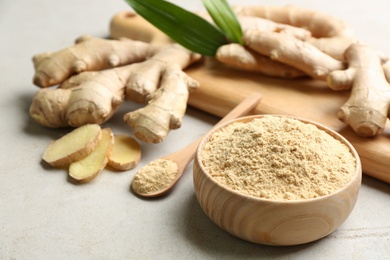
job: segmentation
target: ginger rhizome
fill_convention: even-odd
[[[136,42],[126,39],[120,41],[114,40],[109,40],[88,36],[82,36],[75,40],[75,45],[69,47],[55,52],[48,52],[35,55],[33,58],[35,73],[33,80],[34,84],[41,87],[47,87],[59,84],[73,75],[86,71],[97,71],[109,68],[117,67],[131,63],[138,62],[143,60],[154,51],[151,46],[140,42]]]
[[[91,123],[101,124],[107,121],[117,110],[124,100],[133,100],[137,102],[147,102],[145,108],[125,116],[125,121],[135,129],[135,135],[142,141],[153,143],[161,142],[171,129],[178,128],[181,124],[181,120],[185,112],[189,92],[198,87],[198,83],[186,75],[182,70],[194,62],[200,59],[200,55],[195,54],[176,44],[162,45],[156,45],[128,39],[114,40],[99,39],[91,37],[70,47],[52,54],[37,55],[34,59],[36,71],[33,81],[43,88],[35,94],[30,109],[30,115],[39,123],[48,127],[64,127],[69,126],[76,127]],[[61,81],[59,88],[45,88]]]
[[[292,6],[277,7],[265,6],[236,6],[234,9],[242,26],[244,46],[233,44],[220,47],[217,53],[216,58],[223,63],[231,66],[259,72],[272,76],[279,76],[289,78],[301,77],[307,75],[316,79],[325,80],[330,71],[343,69],[345,65],[342,58],[344,50],[354,41],[351,31],[342,21],[321,13]]]
[[[153,57],[147,61],[151,66],[147,68],[152,72],[151,77],[146,80],[151,82],[150,88],[142,87],[140,89],[140,84],[134,84],[126,89],[129,96],[141,96],[148,101],[148,105],[135,111],[127,113],[123,118],[134,130],[135,136],[144,141],[151,143],[157,143],[162,141],[166,136],[170,129],[176,129],[180,127],[186,108],[188,98],[190,92],[198,87],[198,83],[182,71],[186,64],[191,63],[191,55],[178,45],[168,45]],[[138,95],[131,95],[136,91]],[[161,84],[157,89],[157,83]],[[153,78],[153,75],[157,76]]]
[[[233,7],[238,16],[262,18],[272,21],[276,23],[284,24],[299,28],[304,29],[310,32],[311,37],[304,40],[309,42],[323,52],[334,58],[341,60],[343,59],[343,54],[350,44],[356,41],[352,31],[345,22],[332,16],[317,11],[290,5],[285,6],[237,6]],[[274,30],[275,32],[281,30]]]
[[[386,78],[386,75],[383,66],[383,61],[378,52],[367,46],[362,44],[353,44],[345,51],[345,58],[348,63],[348,68],[344,70],[334,71],[328,76],[328,84],[335,89],[351,89],[351,95],[347,102],[342,106],[338,116],[341,120],[350,125],[355,132],[362,136],[373,136],[383,131],[389,114],[390,98],[390,85]]]
[[[272,76],[280,76],[288,78],[300,77],[304,75],[327,82],[328,86],[334,90],[351,90],[351,95],[349,99],[341,108],[337,116],[354,130],[359,136],[373,136],[382,132],[387,120],[389,112],[390,96],[389,82],[390,78],[390,63],[385,55],[359,43],[353,36],[351,31],[346,24],[342,21],[321,13],[292,6],[279,7],[261,6],[236,6],[235,10],[240,19],[243,30],[244,47],[233,43],[219,48],[216,58],[221,62],[233,67],[247,70],[256,71]],[[293,28],[297,28],[304,31],[298,31]],[[277,25],[280,23],[287,26]]]

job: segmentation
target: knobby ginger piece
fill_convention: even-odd
[[[181,125],[183,116],[186,110],[189,93],[199,87],[199,83],[187,75],[183,70],[187,66],[200,59],[200,56],[194,54],[177,44],[172,44],[163,48],[147,61],[155,65],[149,65],[147,74],[143,73],[142,77],[131,77],[127,83],[126,92],[126,97],[130,99],[133,96],[143,96],[148,102],[146,106],[128,113],[124,115],[124,120],[130,127],[134,129],[134,135],[140,140],[149,143],[161,143],[168,134],[171,129],[178,129]],[[150,89],[150,86],[146,88],[144,83],[150,82],[150,78],[154,78],[158,85],[154,84],[154,90],[148,93],[145,89]],[[138,87],[142,86],[142,92]],[[152,76],[159,75],[158,78]]]
[[[258,17],[263,18],[277,23],[286,24],[295,27],[304,28],[309,31],[310,31],[313,37],[321,38],[338,37],[349,37],[353,36],[353,32],[345,22],[337,18],[324,13],[292,5],[279,6],[263,5],[257,5],[253,6],[249,5],[237,5],[232,7],[237,16]]]
[[[45,82],[50,86],[55,82],[61,83],[58,88],[45,88],[41,89],[35,94],[29,110],[30,116],[41,125],[54,128],[71,126],[78,127],[87,124],[102,124],[112,117],[124,100],[130,100],[147,103],[143,109],[127,113],[124,119],[127,124],[134,129],[134,135],[141,140],[150,143],[162,142],[170,130],[179,128],[186,108],[189,92],[197,88],[200,84],[183,72],[186,67],[201,59],[201,55],[191,52],[177,44],[172,44],[162,47],[129,40],[114,41],[104,42],[110,45],[130,41],[130,46],[121,46],[129,52],[117,56],[130,58],[127,62],[116,67],[95,67],[91,65],[113,57],[110,53],[102,50],[102,53],[92,51],[94,59],[90,61],[82,50],[91,45],[96,47],[95,51],[102,49],[95,46],[95,42],[102,39],[90,39],[64,50],[58,51],[56,55],[45,58],[47,55],[39,55],[34,58],[34,62],[42,65],[35,65],[36,71],[35,82],[42,87],[47,85],[39,83]],[[47,81],[44,76],[48,76],[53,69],[53,63],[63,64],[64,73],[55,77],[51,75]],[[61,58],[68,55],[71,49],[75,57],[66,61]],[[76,63],[84,65],[75,71],[72,70]],[[90,66],[84,66],[85,58]],[[57,78],[53,83],[51,78]],[[58,72],[59,68],[53,71]]]
[[[135,139],[130,136],[126,135],[114,135],[114,145],[111,153],[109,157],[108,165],[114,169],[119,171],[123,171],[133,169],[139,162],[141,158],[141,148],[139,144]]]
[[[257,72],[270,76],[276,77],[289,78],[296,78],[305,76],[306,74],[302,71],[286,64],[279,62],[268,57],[260,54],[244,46],[239,44],[232,43],[230,44],[224,45],[218,48],[216,55],[216,59],[221,62],[231,67],[242,70]]]
[[[82,159],[92,152],[95,148],[101,139],[101,129],[99,125],[95,124],[87,124],[74,130],[55,141],[51,142],[49,146],[46,149],[42,157],[43,160],[49,164],[54,167],[65,167],[76,161]]]
[[[316,48],[315,46],[307,42],[302,41],[286,34],[282,34],[277,32],[262,32],[254,30],[249,30],[244,33],[243,40],[246,46],[257,52],[270,58],[273,60],[286,64],[304,72],[314,79],[325,80],[329,73],[335,70],[340,70],[345,69],[345,64],[341,61],[335,59]]]
[[[104,128],[106,129],[102,129],[102,137],[96,148],[86,157],[82,159],[71,164],[69,168],[69,175],[75,180],[82,182],[87,182],[91,180],[95,177],[100,173],[102,169],[104,169],[108,162],[108,158],[110,154],[113,144],[114,140],[112,131],[108,128]]]
[[[386,77],[386,73],[382,65],[383,59],[378,51],[366,45],[359,43],[351,45],[345,52],[345,57],[348,64],[348,68],[344,70],[335,70],[327,77],[327,82],[330,87],[337,90],[351,89],[351,93],[349,98],[346,103],[342,106],[338,114],[338,118],[347,124],[359,135],[365,137],[370,137],[382,133],[388,119],[390,104],[390,85]]]
[[[59,51],[41,53],[33,56],[33,61],[35,70],[35,74],[33,80],[34,84],[40,87],[45,88],[59,84],[73,75],[86,71],[98,71],[110,68],[117,67],[145,60],[150,55],[155,52],[158,48],[149,44],[124,38],[117,40],[106,39],[84,35],[75,40],[75,44]]]
[[[124,78],[128,74],[126,70],[127,66],[123,66],[119,68],[103,70],[103,71],[84,72],[74,76],[62,83],[59,88],[51,88],[41,89],[35,93],[29,112],[32,118],[39,123],[47,127],[55,128],[71,126],[78,127],[88,123],[101,124],[108,120],[116,111],[122,103],[124,98]]]

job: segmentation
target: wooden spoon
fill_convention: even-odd
[[[204,135],[187,146],[180,150],[157,160],[155,160],[144,166],[134,175],[131,186],[133,191],[140,196],[145,197],[157,197],[162,195],[171,190],[180,178],[188,165],[194,158],[198,146],[204,136]],[[260,102],[261,96],[259,93],[255,93],[246,98],[214,126],[214,128],[228,121],[247,114]],[[173,166],[174,171],[171,175],[166,168],[167,163]],[[175,178],[167,178],[168,175]]]

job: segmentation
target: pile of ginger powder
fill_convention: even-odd
[[[248,122],[236,122],[225,127],[219,131],[213,133],[205,145],[201,155],[203,164],[208,173],[219,183],[241,193],[261,198],[281,200],[295,200],[315,198],[329,194],[341,188],[350,181],[355,173],[356,165],[355,159],[348,147],[324,131],[311,124],[307,124],[292,118],[273,116],[266,116],[262,118],[256,118]]]

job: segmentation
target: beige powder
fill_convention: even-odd
[[[267,116],[244,123],[240,122],[234,123],[220,131],[214,133],[202,152],[202,162],[207,170],[219,183],[245,194],[268,199],[293,200],[315,198],[329,194],[341,188],[351,179],[355,172],[356,162],[348,147],[324,131],[311,124],[307,124],[295,119],[272,116]]]
[[[170,160],[162,159],[154,160],[140,169],[134,177],[132,183],[132,187],[134,191],[140,194],[151,194],[155,192],[159,191],[167,187],[175,178],[178,172],[178,167],[176,163]]]

